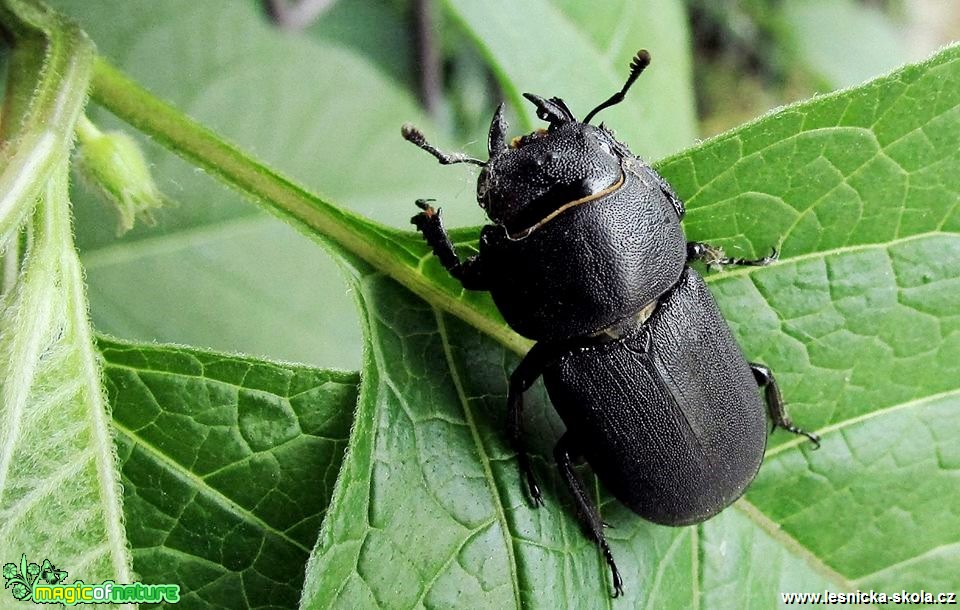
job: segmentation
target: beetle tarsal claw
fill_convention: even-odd
[[[615,566],[611,566],[612,570],[614,589],[613,598],[617,598],[624,594],[623,582],[618,570]]]
[[[529,491],[534,508],[540,507],[545,505],[540,489],[532,475],[529,473],[527,482]]]
[[[814,433],[808,432],[796,426],[788,420],[785,424],[781,424],[780,427],[791,433],[799,436],[803,436],[810,440],[814,446],[814,450],[819,449],[821,445],[821,441],[820,436]],[[772,429],[775,429],[779,426],[775,422]]]
[[[422,198],[415,201],[415,205],[426,212],[432,212],[433,208],[429,204],[436,201],[435,199],[431,198]]]
[[[418,215],[431,219],[434,217],[439,215],[439,210],[434,208],[430,205],[426,205],[420,209],[424,210]]]
[[[814,445],[813,449],[816,450],[821,447],[821,440],[818,434],[810,433],[801,430],[800,432],[810,440]]]
[[[440,210],[433,208],[430,204],[435,199],[419,199],[415,201],[415,205],[422,210],[422,211],[411,218],[410,222],[416,226],[421,232],[430,229],[430,225],[438,223],[439,219]]]

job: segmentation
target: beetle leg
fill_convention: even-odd
[[[487,286],[482,277],[480,261],[478,255],[465,260],[461,260],[441,221],[441,210],[432,208],[429,204],[430,199],[417,199],[416,204],[423,211],[411,218],[411,223],[415,225],[442,264],[453,277],[460,281],[464,288],[470,290],[488,290]]]
[[[544,504],[541,492],[535,478],[529,459],[523,435],[522,415],[523,403],[523,393],[532,386],[536,379],[540,377],[544,368],[553,358],[553,350],[549,344],[538,343],[533,346],[510,376],[508,396],[508,421],[509,433],[514,450],[517,455],[521,477],[526,479],[528,489],[535,507]]]
[[[756,259],[750,259],[726,257],[722,248],[717,246],[713,246],[702,242],[687,242],[687,260],[690,261],[698,260],[703,262],[708,266],[722,266],[727,265],[750,266],[767,266],[778,260],[779,254],[776,248],[772,248],[770,255]]]
[[[623,582],[614,560],[612,552],[603,534],[604,524],[599,515],[582,482],[574,470],[572,458],[573,453],[569,433],[565,433],[560,439],[554,449],[554,456],[562,478],[573,495],[577,508],[578,514],[589,535],[599,546],[607,563],[611,569],[614,589],[613,598],[618,597],[623,594]]]
[[[805,436],[818,448],[820,447],[820,439],[818,435],[807,432],[794,425],[786,410],[778,385],[772,372],[768,367],[757,363],[749,363],[759,387],[764,389],[766,401],[773,424],[773,428],[780,427],[794,434]]]

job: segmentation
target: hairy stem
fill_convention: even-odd
[[[135,83],[100,57],[95,62],[92,98],[122,119],[151,136],[184,158],[204,168],[224,182],[250,197],[261,206],[326,244],[349,259],[362,261],[394,279],[431,304],[457,316],[519,353],[524,353],[530,344],[478,306],[476,299],[463,299],[459,286],[452,282],[441,283],[424,275],[419,269],[421,258],[426,255],[426,246],[418,243],[419,251],[411,251],[407,234],[375,223],[325,202],[288,178],[259,162]]]
[[[0,5],[0,26],[13,46],[2,119],[0,158],[0,250],[30,214],[46,181],[55,167],[66,160],[72,144],[73,130],[85,104],[94,53],[93,44],[79,28],[42,4],[33,0],[4,0]]]

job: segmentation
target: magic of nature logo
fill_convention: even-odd
[[[5,588],[9,589],[15,600],[43,604],[50,603],[66,605],[108,603],[118,604],[131,603],[176,603],[180,601],[179,585],[170,584],[116,583],[110,580],[99,583],[86,584],[82,581],[65,582],[69,572],[56,567],[46,558],[39,564],[27,561],[26,555],[22,554],[19,564],[7,563],[3,565],[2,574],[5,580]]]

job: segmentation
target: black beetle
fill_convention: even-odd
[[[469,290],[488,290],[510,327],[537,342],[510,376],[508,400],[510,435],[534,505],[543,503],[524,445],[521,421],[522,395],[541,374],[553,405],[568,428],[553,452],[562,476],[573,495],[586,531],[598,544],[613,574],[614,598],[622,593],[623,583],[602,530],[604,524],[572,465],[575,457],[583,456],[611,494],[642,517],[657,523],[677,526],[704,522],[740,497],[757,473],[767,444],[762,388],[773,425],[806,436],[818,446],[819,438],[792,425],[771,370],[746,361],[701,276],[688,263],[697,259],[712,265],[768,265],[777,254],[754,260],[726,258],[718,247],[686,241],[680,224],[685,206],[663,177],[636,156],[605,127],[588,124],[598,111],[620,102],[651,58],[643,49],[634,58],[624,87],[578,122],[561,99],[524,94],[550,126],[507,142],[502,103],[489,126],[487,162],[438,150],[416,128],[404,124],[402,136],[446,164],[469,163],[481,166],[476,197],[493,223],[482,228],[478,255],[461,261],[441,222],[440,212],[419,199],[420,213],[411,218],[445,268]]]

